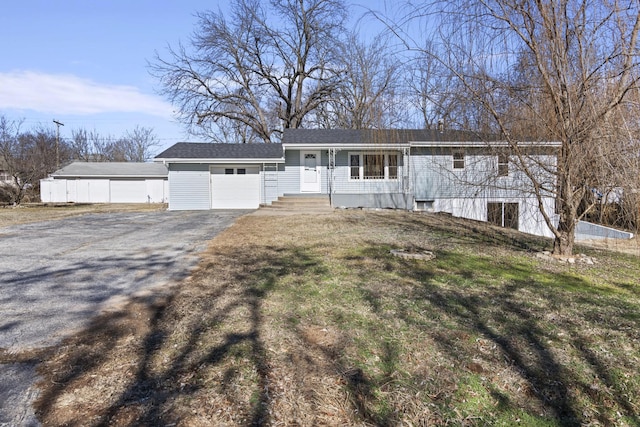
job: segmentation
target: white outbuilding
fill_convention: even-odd
[[[168,203],[169,195],[168,190],[168,171],[165,165],[157,163],[111,162],[107,163],[95,162],[74,162],[53,173],[48,178],[40,180],[40,192],[42,202],[55,203],[73,202],[78,203]]]

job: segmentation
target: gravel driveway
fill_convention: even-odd
[[[70,333],[86,325],[91,317],[125,297],[144,290],[159,287],[158,291],[186,277],[197,263],[197,254],[204,249],[207,241],[226,228],[247,211],[156,211],[158,212],[90,214],[65,219],[0,228],[0,350],[15,352],[52,345]],[[35,396],[33,383],[36,378],[33,365],[28,364],[0,365],[0,425],[38,425],[28,403]]]

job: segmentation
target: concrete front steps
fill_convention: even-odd
[[[294,195],[286,195],[280,197],[269,205],[265,205],[261,206],[258,212],[287,213],[308,213],[312,214],[323,213],[329,213],[333,212],[328,195],[316,195],[296,194]]]

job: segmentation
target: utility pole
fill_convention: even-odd
[[[64,124],[54,119],[53,122],[57,125],[57,129],[56,148],[56,170],[59,169],[59,146],[60,130],[60,126],[64,126]]]

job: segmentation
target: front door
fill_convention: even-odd
[[[321,191],[321,179],[320,156],[320,151],[301,151],[301,179],[300,192],[315,192],[317,193]]]

